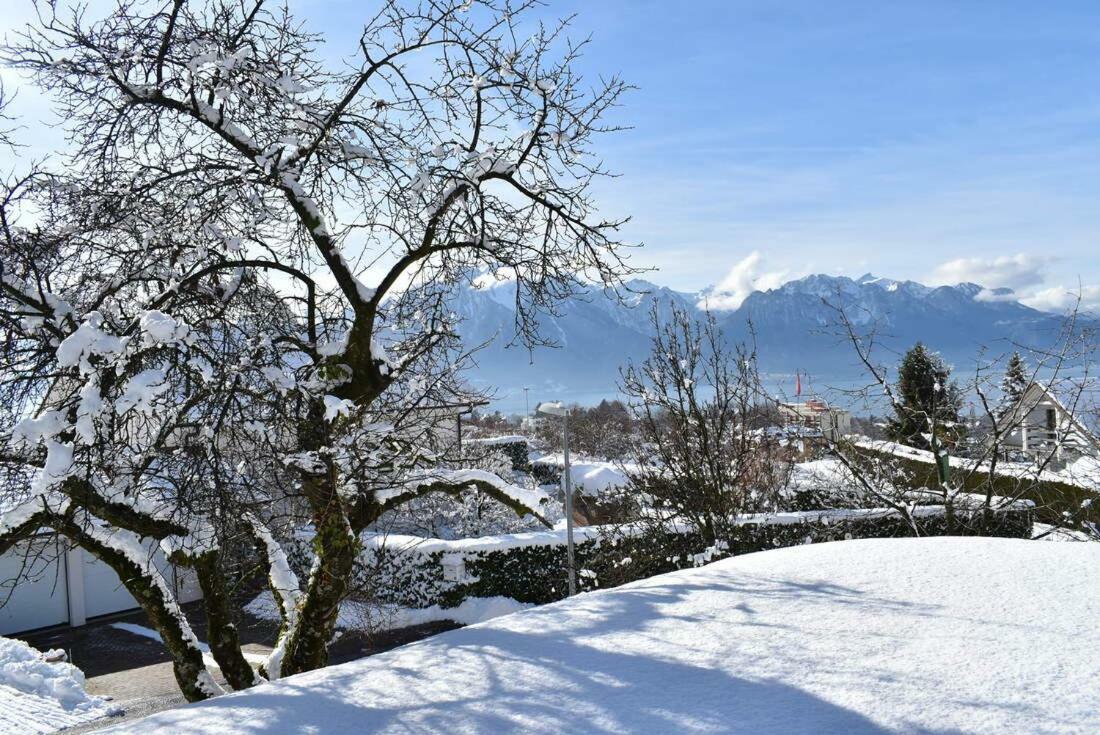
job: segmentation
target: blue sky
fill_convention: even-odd
[[[755,250],[755,272],[766,282],[811,271],[878,274],[929,281],[979,280],[1038,296],[1047,289],[1100,283],[1100,206],[1100,7],[1094,3],[922,2],[691,2],[680,8],[657,2],[577,3],[579,31],[593,33],[591,67],[621,72],[639,86],[623,114],[637,127],[608,148],[609,158],[625,175],[610,188],[608,200],[637,216],[631,235],[649,244],[645,258],[662,267],[661,280],[686,289],[711,282]]]
[[[743,291],[811,272],[882,275],[933,282],[977,281],[986,286],[1011,286],[1034,305],[1054,307],[1079,283],[1100,303],[1100,53],[1100,6],[1090,2],[911,2],[783,1],[670,3],[645,0],[550,0],[546,15],[577,14],[574,37],[593,36],[584,65],[588,74],[619,73],[636,86],[618,117],[634,129],[603,141],[606,162],[623,176],[600,185],[599,200],[607,213],[634,215],[627,237],[646,243],[636,262],[661,269],[650,279],[688,291],[719,283],[735,303]],[[312,28],[326,34],[333,56],[354,48],[355,27],[371,3],[360,0],[293,0],[292,4]],[[21,12],[4,10],[0,28],[18,22]]]

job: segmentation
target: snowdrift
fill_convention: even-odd
[[[521,612],[425,640],[387,653],[121,725],[106,732],[207,734],[320,732],[529,733],[714,732],[753,733],[912,733],[1099,732],[1100,640],[1100,544],[1048,544],[991,538],[928,538],[843,541],[750,554]]]
[[[47,733],[81,724],[117,712],[117,707],[101,697],[89,696],[85,691],[85,677],[78,668],[62,660],[63,653],[57,650],[41,653],[22,641],[0,637],[0,733]]]

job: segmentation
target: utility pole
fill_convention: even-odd
[[[562,433],[564,460],[564,508],[566,519],[567,541],[567,559],[568,591],[570,596],[576,595],[576,578],[574,540],[573,511],[573,498],[569,446],[568,421],[568,409],[560,402],[546,402],[536,405],[536,412],[549,415],[560,416],[562,420]]]
[[[576,593],[576,577],[574,547],[573,516],[573,495],[571,483],[571,473],[569,444],[568,421],[567,414],[562,414],[562,420],[564,467],[565,510],[567,529],[567,550],[568,584],[569,595],[573,597]]]

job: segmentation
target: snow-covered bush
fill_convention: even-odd
[[[381,605],[421,608],[433,606],[453,607],[468,599],[504,597],[527,603],[548,603],[567,596],[565,531],[555,530],[476,538],[445,540],[381,534],[366,534],[357,567],[359,599]],[[576,528],[578,580],[581,590],[611,587],[669,571],[696,566],[728,556],[790,546],[858,538],[905,537],[915,535],[908,518],[888,509],[865,509],[772,514],[744,517],[733,525],[728,542],[713,545],[687,526],[661,530],[649,523]],[[1016,538],[1031,538],[1033,508],[1025,502],[997,512],[998,523],[991,535]],[[942,507],[928,506],[916,510],[921,536],[950,535]],[[309,533],[299,537],[292,557],[297,568],[310,566]]]

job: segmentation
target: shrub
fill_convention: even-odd
[[[357,597],[409,607],[456,606],[466,599],[501,596],[539,605],[566,597],[566,551],[564,530],[449,541],[401,536],[366,535],[356,575]],[[721,549],[707,545],[700,534],[678,529],[655,532],[651,526],[639,535],[637,526],[623,525],[577,528],[575,546],[579,588],[583,590],[612,587],[666,572],[696,566],[716,558],[796,545],[859,538],[880,538],[914,536],[913,527],[898,514],[885,510],[814,511],[755,516],[740,520]],[[996,511],[995,524],[984,535],[1030,539],[1033,510],[1028,503]],[[941,506],[917,508],[919,535],[947,535],[947,524]],[[301,569],[309,566],[309,537],[300,534],[291,561]],[[447,579],[444,561],[452,568],[462,567],[459,578]],[[963,524],[965,535],[977,535],[978,524]]]

